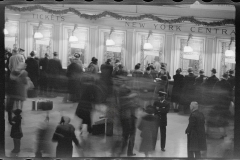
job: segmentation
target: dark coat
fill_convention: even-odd
[[[173,76],[174,81],[172,91],[171,101],[174,102],[175,102],[179,103],[181,98],[182,91],[184,83],[183,84],[184,76],[180,74],[177,74]]]
[[[202,98],[203,94],[203,88],[202,83],[203,85],[204,79],[207,77],[203,75],[201,75],[195,79],[194,87],[195,89],[195,99],[198,103],[202,103],[203,99],[203,96]]]
[[[33,58],[28,58],[25,62],[27,65],[26,70],[28,73],[29,78],[30,78],[33,83],[35,87],[37,87],[39,75],[39,64],[37,60]]]
[[[156,142],[154,142],[157,138],[153,136],[156,136],[156,134],[154,133],[158,132],[158,120],[156,116],[150,115],[147,115],[143,116],[138,127],[138,128],[141,132],[141,134],[140,135],[142,139],[139,151],[142,152],[150,152],[155,150],[155,148],[154,144],[156,144]]]
[[[184,105],[189,106],[192,101],[195,100],[194,90],[194,86],[195,80],[197,76],[196,77],[193,73],[189,73],[189,75],[186,75],[184,78],[184,86],[182,92],[181,102],[180,103]]]
[[[203,102],[206,103],[211,103],[213,99],[214,95],[213,94],[213,89],[214,85],[220,80],[214,75],[213,76],[206,78],[205,82],[202,83],[203,91]]]
[[[207,150],[206,139],[205,126],[205,119],[203,114],[197,110],[190,114],[188,127],[187,128],[185,132],[188,134],[188,146],[187,144],[188,151],[202,151]]]
[[[232,90],[233,89],[235,85],[235,76],[231,75],[229,75],[228,81],[231,85]]]
[[[100,68],[101,72],[101,79],[108,80],[112,78],[113,68],[114,67],[110,64],[104,63],[106,64],[102,64]]]
[[[12,124],[11,132],[10,134],[11,138],[17,139],[21,139],[23,136],[21,125],[21,120],[22,118],[19,114],[18,116],[14,116],[12,120],[12,122],[15,124]]]
[[[214,101],[219,104],[226,105],[224,106],[228,106],[230,105],[231,97],[232,89],[230,84],[227,80],[223,79],[220,80],[220,81],[216,83],[213,89]]]
[[[91,62],[88,67],[87,71],[91,73],[97,74],[99,71],[99,66],[98,65]]]
[[[72,157],[72,153],[73,149],[72,142],[73,142],[77,145],[79,145],[79,143],[75,135],[75,128],[70,124],[66,124],[62,125],[58,125],[55,132],[53,136],[53,141],[57,141],[58,142],[56,152],[56,157]]]
[[[61,74],[62,70],[62,65],[60,60],[56,58],[52,58],[54,59],[49,59],[48,63],[47,72],[50,76],[59,76]]]
[[[41,70],[41,74],[43,74],[47,73],[47,71],[48,67],[47,69],[48,65],[49,59],[45,57],[45,58],[40,59],[39,66],[39,67],[43,68]]]
[[[163,102],[157,101],[155,101],[153,105],[155,108],[155,115],[158,117],[159,125],[166,126],[167,126],[167,113],[169,112],[170,108],[170,103],[168,101],[164,100]]]

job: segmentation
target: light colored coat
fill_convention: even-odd
[[[25,60],[24,57],[20,54],[16,54],[12,56],[11,56],[9,60],[9,67],[10,71],[14,71],[17,67],[19,63],[23,62],[24,64]]]

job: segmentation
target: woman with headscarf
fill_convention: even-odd
[[[69,117],[65,116],[64,115],[61,119],[60,123],[57,127],[54,133],[52,140],[53,142],[57,142],[58,144],[57,143],[56,153],[56,157],[72,157],[73,149],[72,141],[73,142],[74,142],[77,147],[80,147],[79,142],[76,137],[75,132],[75,127],[74,129],[73,125],[69,124],[71,120]]]

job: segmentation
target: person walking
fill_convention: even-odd
[[[72,141],[73,142],[74,142],[77,147],[80,147],[79,141],[77,139],[75,133],[75,128],[70,123],[71,119],[69,117],[65,116],[64,115],[61,119],[60,123],[57,127],[53,135],[52,140],[53,142],[57,142],[56,155],[56,157],[61,157],[59,158],[65,157],[67,158],[72,157],[73,149]]]
[[[167,113],[169,112],[170,108],[170,104],[169,102],[165,100],[165,95],[166,97],[167,93],[162,91],[159,91],[159,100],[154,102],[153,107],[154,105],[155,110],[155,114],[157,117],[158,121],[158,125],[157,129],[155,133],[155,139],[157,138],[158,131],[158,127],[160,127],[161,141],[161,150],[164,151],[165,151],[166,139],[166,134],[167,118]],[[156,144],[156,143],[154,145],[155,148]],[[155,140],[153,141],[156,142],[157,141]]]
[[[187,142],[188,158],[201,158],[201,151],[206,151],[207,149],[206,141],[205,126],[205,119],[203,113],[199,112],[198,107],[198,103],[196,102],[191,102],[190,107],[191,114],[190,114],[188,127],[186,128],[185,132],[187,135]]]

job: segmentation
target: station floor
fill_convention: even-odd
[[[111,151],[115,139],[121,138],[121,135],[114,129],[114,135],[110,137],[106,136],[96,136],[90,135],[85,131],[80,135],[79,129],[80,119],[74,116],[74,114],[77,107],[77,103],[63,102],[63,97],[58,97],[54,98],[47,98],[53,101],[53,110],[49,112],[50,118],[49,123],[44,122],[46,115],[46,111],[32,111],[32,101],[40,98],[30,98],[25,101],[24,104],[22,116],[23,118],[22,123],[23,137],[21,140],[21,150],[18,155],[11,153],[13,146],[13,141],[10,135],[11,126],[7,120],[7,112],[5,115],[5,151],[6,157],[35,157],[36,133],[37,128],[44,124],[48,124],[50,129],[49,139],[47,143],[48,151],[42,155],[45,157],[55,157],[56,143],[51,142],[51,137],[60,120],[61,115],[68,115],[71,119],[71,124],[73,124],[76,130],[75,133],[80,142],[83,142],[83,147],[79,149],[73,143],[73,157],[116,157]],[[160,138],[158,137],[155,153],[150,154],[150,157],[162,157],[171,158],[169,157],[187,158],[187,137],[185,133],[185,130],[188,124],[188,119],[189,115],[184,115],[170,111],[168,114],[168,120],[166,144],[165,152],[161,151],[160,146]],[[222,139],[207,139],[207,151],[201,153],[204,158],[231,158],[233,149],[233,124],[230,124],[226,129],[227,136]],[[138,151],[141,142],[140,131],[137,130],[134,149],[135,157],[144,157],[146,156]],[[97,121],[102,114],[99,110],[95,110],[92,115],[93,121]],[[139,111],[137,115],[140,117],[142,113]],[[126,157],[126,155],[121,155],[121,157]],[[86,130],[85,126],[82,130]]]

